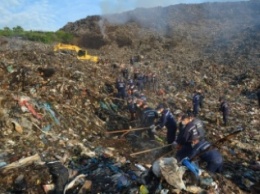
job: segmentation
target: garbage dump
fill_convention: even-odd
[[[180,193],[259,193],[260,170],[259,123],[260,113],[257,98],[257,93],[260,81],[259,50],[259,26],[253,14],[241,18],[245,25],[232,25],[233,19],[238,17],[226,17],[223,8],[229,14],[235,14],[232,10],[235,4],[238,11],[250,9],[252,13],[258,12],[259,3],[251,1],[231,4],[200,4],[206,9],[216,11],[214,17],[210,17],[204,30],[200,17],[192,17],[190,13],[200,13],[201,7],[192,4],[189,10],[185,5],[179,5],[182,11],[173,6],[173,15],[179,15],[194,19],[194,22],[183,23],[173,19],[175,25],[169,25],[169,35],[161,34],[153,31],[149,27],[143,28],[135,23],[120,25],[107,22],[106,40],[100,41],[98,20],[102,17],[90,17],[64,27],[68,31],[75,29],[73,25],[89,30],[91,25],[92,33],[88,32],[78,40],[82,46],[87,42],[95,41],[97,50],[88,49],[89,53],[100,57],[97,63],[90,60],[78,60],[74,52],[53,52],[53,46],[14,38],[0,38],[0,135],[1,139],[0,152],[0,193],[30,193],[34,194],[55,193]],[[163,128],[154,132],[154,140],[149,138],[150,127],[142,126],[140,112],[130,112],[129,103],[140,106],[144,104],[154,109],[161,103],[168,108],[176,120],[193,107],[192,101],[194,93],[199,88],[204,96],[203,105],[199,110],[198,117],[204,123],[205,139],[213,145],[223,157],[223,172],[213,174],[207,171],[207,165],[201,160],[190,161],[196,171],[192,171],[175,157],[178,146],[174,142],[169,145],[166,140],[167,131]],[[230,109],[227,122],[225,126],[219,109],[219,99],[223,95]],[[217,145],[213,144],[239,128],[244,128],[243,132]],[[131,85],[133,80],[135,89],[123,90],[126,85]],[[158,170],[153,172],[151,167],[156,164]],[[126,78],[127,72],[131,81]],[[244,29],[236,30],[238,26]],[[130,94],[133,99],[127,99]],[[241,24],[240,20],[234,24]],[[152,13],[157,12],[153,8]]]

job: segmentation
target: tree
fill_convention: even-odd
[[[20,33],[24,31],[22,27],[20,26],[15,26],[17,27],[13,27],[13,32],[18,33]]]
[[[4,27],[4,29],[2,30],[10,32],[12,30],[8,27]]]

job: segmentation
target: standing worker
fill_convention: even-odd
[[[151,131],[156,132],[156,130],[162,129],[165,126],[167,129],[167,142],[168,144],[172,144],[175,140],[176,138],[177,124],[172,113],[171,113],[169,109],[165,108],[165,106],[163,105],[159,105],[156,110],[157,110],[157,113],[161,115],[161,116],[159,120],[154,127],[152,125],[153,130]]]
[[[134,121],[136,118],[136,109],[137,111],[136,99],[133,97],[129,97],[128,100],[128,105],[127,103],[128,110],[130,114],[130,121]]]
[[[121,79],[118,79],[116,83],[116,87],[118,91],[117,97],[123,99],[125,99],[126,95],[126,85],[123,79],[124,78],[119,78]]]
[[[224,97],[220,97],[219,99],[220,105],[219,111],[222,112],[223,118],[223,122],[225,126],[227,126],[228,120],[229,111],[229,107]]]
[[[144,75],[141,73],[138,74],[136,79],[137,79],[136,83],[137,87],[140,92],[143,92],[144,86]]]
[[[260,85],[257,92],[258,103],[260,109]]]
[[[154,122],[157,117],[158,119],[158,115],[157,111],[148,106],[146,102],[143,102],[142,113],[141,119],[141,123],[142,127],[150,127]],[[155,139],[154,133],[153,133],[151,128],[149,128],[148,131],[149,138],[152,140],[156,140]]]
[[[199,112],[199,108],[202,108],[203,102],[203,97],[200,90],[196,90],[195,94],[194,95],[192,100],[193,104],[193,112],[195,116],[197,116]]]

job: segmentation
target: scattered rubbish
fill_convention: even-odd
[[[74,179],[67,184],[66,185],[64,189],[63,194],[66,194],[67,191],[75,187],[75,186],[82,185],[85,183],[85,179],[86,175],[81,174],[81,175],[76,176]],[[64,181],[65,183],[68,181]]]
[[[79,191],[78,194],[84,194],[90,191],[91,191],[92,185],[92,181],[88,180],[86,180]]]
[[[14,124],[14,127],[17,132],[21,134],[23,133],[23,129],[21,125],[17,122],[14,120],[10,121]]]
[[[41,159],[39,155],[37,154],[24,158],[21,158],[21,159],[17,161],[12,163],[5,166],[0,169],[1,171],[5,172],[12,169],[17,168],[18,168],[30,165],[34,163],[41,162]]]
[[[2,162],[1,160],[0,164],[0,168],[1,168],[7,165],[7,163],[6,162]]]
[[[147,186],[141,185],[140,188],[140,194],[149,194],[149,192],[147,188],[145,187]]]
[[[64,189],[65,186],[68,181],[69,177],[68,169],[62,165],[60,161],[54,161],[52,162],[45,163],[48,167],[51,175],[53,176],[54,190],[55,193],[62,194],[65,190],[66,188]]]
[[[0,153],[5,153],[4,157],[0,154],[0,170],[2,174],[0,184],[0,193],[34,193],[41,194],[53,190],[63,193],[67,184],[66,193],[136,193],[140,192],[147,193],[172,193],[242,193],[251,191],[259,194],[258,184],[260,175],[259,158],[259,118],[260,113],[256,94],[259,83],[259,27],[256,15],[260,4],[254,1],[246,2],[192,5],[181,5],[164,8],[152,9],[152,14],[144,14],[139,10],[127,13],[128,16],[134,16],[128,24],[117,25],[99,16],[89,17],[67,25],[62,29],[71,32],[77,36],[74,42],[81,46],[60,45],[54,53],[52,45],[24,40],[19,37],[0,37],[0,75],[1,79],[0,114],[0,132],[1,142]],[[145,179],[150,170],[151,162],[162,156],[170,147],[164,147],[166,133],[164,129],[155,135],[155,140],[150,141],[144,129],[142,136],[138,135],[139,130],[134,130],[141,127],[139,110],[134,114],[130,115],[126,104],[129,100],[118,99],[115,93],[115,80],[120,76],[128,83],[128,78],[133,79],[140,72],[145,79],[143,94],[135,90],[133,102],[138,101],[138,94],[152,109],[160,102],[168,106],[176,119],[192,107],[191,100],[194,90],[200,88],[206,98],[198,115],[205,125],[207,141],[213,142],[224,137],[238,126],[246,130],[217,146],[224,159],[223,172],[214,176],[200,175],[201,185],[194,183],[192,179],[194,174],[200,174],[195,167],[192,171],[170,159],[161,158],[153,166],[154,174],[165,179],[160,182],[156,176],[149,185]],[[224,94],[231,108],[228,126],[223,125],[221,116],[218,112],[219,98]],[[205,18],[195,17],[202,9],[211,11],[214,17],[204,14]],[[49,167],[41,164],[60,159],[59,167]],[[147,15],[155,18],[157,22],[146,21]],[[155,24],[167,24],[167,29],[159,25],[159,33]],[[199,169],[205,169],[204,164],[198,163]],[[244,16],[238,21],[234,14]],[[158,13],[172,13],[158,17]],[[100,27],[104,27],[103,34],[99,33]],[[89,46],[88,52],[80,47]],[[127,74],[122,75],[123,69],[127,68]],[[106,134],[113,134],[113,138],[107,137]],[[124,130],[122,135],[116,130]],[[135,23],[136,18],[143,19]],[[60,172],[65,176],[59,177]],[[147,24],[143,28],[142,23]]]
[[[144,167],[140,164],[135,164],[136,167],[141,171],[146,171],[146,168]]]
[[[153,163],[152,169],[154,174],[158,177],[163,177],[167,182],[168,183],[177,189],[186,189],[186,187],[182,179],[185,172],[185,167],[181,166],[179,166],[176,159],[172,157],[170,158],[163,158],[158,160]]]
[[[14,183],[14,187],[16,192],[22,192],[26,191],[26,185],[27,187],[26,183],[25,178],[23,174],[19,175],[15,180]]]

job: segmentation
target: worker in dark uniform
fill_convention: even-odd
[[[204,125],[202,121],[203,120],[198,119],[200,118],[195,117],[193,113],[188,113],[189,116],[190,114],[190,120],[191,118],[192,122],[196,127],[200,137],[200,140],[203,140],[205,137],[205,133],[206,133],[204,129]]]
[[[134,81],[131,79],[129,79],[127,85],[128,94],[129,96],[133,96],[135,88],[135,86]]]
[[[126,85],[122,78],[120,79],[118,79],[116,83],[116,87],[118,91],[117,97],[120,98],[125,99],[126,95]]]
[[[125,79],[127,79],[129,75],[128,69],[129,68],[125,67],[122,69],[122,74]]]
[[[144,75],[141,73],[140,72],[137,76],[136,80],[136,84],[139,91],[142,92],[144,88]]]
[[[158,114],[156,110],[153,109],[146,104],[146,102],[143,102],[142,114],[141,119],[141,123],[142,127],[150,127],[154,122],[157,117],[158,119]],[[151,128],[148,129],[148,134],[150,139],[153,140],[155,139],[154,133],[153,133]]]
[[[200,140],[200,136],[194,136],[193,135],[191,144],[192,146],[192,150],[190,156],[189,154],[189,158],[192,158],[197,155],[200,160],[207,163],[206,169],[210,172],[212,173],[216,173],[221,172],[223,164],[223,160],[222,156],[218,150],[214,149],[210,149],[208,148],[212,145],[210,143],[204,140]]]
[[[191,154],[192,147],[191,145],[192,137],[197,135],[197,136],[199,135],[198,131],[191,118],[190,115],[186,114],[182,116],[182,124],[184,127],[179,133],[176,140],[177,144],[177,149],[176,158],[179,162],[180,161]]]
[[[177,128],[177,124],[173,115],[170,111],[169,109],[165,108],[165,106],[161,104],[161,105],[158,106],[156,110],[157,110],[158,114],[162,115],[161,116],[159,120],[155,125],[156,125],[153,131],[154,133],[157,130],[161,129],[165,126],[167,129],[167,142],[168,144],[172,144],[175,141]]]
[[[130,114],[130,121],[132,121],[136,119],[136,114],[137,108],[136,104],[135,99],[134,97],[129,97],[128,100],[128,105],[127,103],[128,110]]]
[[[152,73],[151,81],[151,85],[153,92],[156,92],[157,91],[157,87],[158,83],[157,82],[157,78],[155,73]]]
[[[193,97],[193,101],[192,99],[193,105],[193,112],[196,117],[198,115],[200,106],[202,106],[202,100],[203,98],[201,94],[200,90],[196,90],[196,92],[194,96]]]
[[[259,108],[260,108],[260,86],[257,92],[257,95]]]
[[[223,118],[223,122],[225,126],[227,126],[228,120],[229,111],[229,107],[227,103],[228,102],[226,102],[224,97],[220,97],[219,102],[220,100],[220,106],[219,111],[222,112]]]

